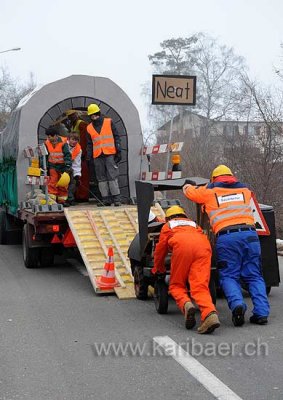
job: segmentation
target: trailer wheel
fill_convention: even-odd
[[[53,265],[54,263],[54,252],[52,248],[50,247],[44,247],[40,249],[39,250],[39,261],[40,267],[41,267],[45,268]]]
[[[148,285],[149,285],[146,278],[143,274],[143,270],[141,265],[135,265],[134,268],[134,275],[133,273],[134,279],[134,286],[135,292],[137,299],[142,300],[146,300],[148,297]]]
[[[32,234],[33,227],[29,224],[25,224],[23,228],[23,238],[22,242],[23,254],[24,263],[26,268],[36,268],[38,267],[39,259],[39,249],[37,248],[30,247],[30,238]]]
[[[213,304],[216,305],[217,298],[217,294],[215,281],[213,277],[214,276],[211,276],[209,284],[209,289]]]
[[[7,244],[7,216],[5,211],[1,210],[0,213],[0,245]]]
[[[168,311],[168,287],[165,282],[164,280],[158,280],[155,282],[154,291],[154,300],[156,311],[160,314],[166,314]]]

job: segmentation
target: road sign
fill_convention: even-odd
[[[267,224],[265,219],[260,209],[260,207],[253,193],[252,196],[250,203],[250,206],[252,210],[254,218],[256,230],[259,236],[260,235],[266,235],[266,236],[270,235],[270,231]]]
[[[168,152],[177,152],[181,151],[183,146],[184,142],[176,142],[174,143],[164,144],[149,146],[144,146],[142,149],[142,153],[143,155],[152,154],[159,154]]]
[[[152,84],[152,104],[175,105],[196,105],[196,76],[172,75],[153,75]]]

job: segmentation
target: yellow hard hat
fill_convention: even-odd
[[[58,188],[58,186],[66,188],[69,185],[70,181],[70,175],[68,173],[64,172],[61,176],[59,180],[56,185]]]
[[[174,215],[178,215],[181,214],[186,215],[186,214],[185,210],[181,207],[177,205],[175,205],[171,207],[166,210],[165,217],[168,218]]]
[[[76,113],[77,111],[72,109],[68,109],[70,110],[65,111],[66,116],[69,116]]]
[[[100,109],[98,105],[93,103],[94,104],[90,104],[87,109],[87,114],[90,115],[95,114],[101,111],[100,110]]]
[[[223,165],[219,165],[212,171],[211,178],[212,179],[222,175],[233,175],[232,171],[227,166]]]

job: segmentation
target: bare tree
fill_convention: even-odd
[[[150,106],[150,118],[154,120],[153,126],[163,126],[170,118],[174,117],[173,140],[186,141],[182,152],[184,175],[199,175],[208,176],[212,166],[216,164],[222,154],[222,145],[219,138],[218,122],[225,118],[239,116],[245,95],[241,75],[247,70],[243,59],[235,54],[233,49],[221,45],[214,39],[199,32],[187,39],[172,39],[165,41],[160,44],[162,51],[148,57],[155,71],[166,74],[188,74],[197,76],[197,103],[195,107]],[[192,110],[200,116],[199,118],[191,118],[188,126],[184,126],[184,114],[190,114]],[[165,126],[167,134],[157,138],[159,143],[168,141],[169,122]]]
[[[12,110],[16,107],[19,102],[23,97],[34,89],[36,85],[34,79],[33,75],[31,73],[28,81],[24,83],[20,83],[14,78],[12,78],[9,72],[6,68],[2,67],[0,70],[0,131],[4,129],[10,114]]]
[[[264,88],[257,83],[250,81],[247,77],[243,77],[243,81],[246,86],[246,105],[250,104],[243,115],[246,121],[246,128],[243,133],[235,132],[231,136],[226,135],[222,137],[223,141],[225,159],[240,179],[246,182],[255,192],[259,201],[274,207],[276,214],[278,232],[283,230],[283,123],[283,97],[281,91]]]

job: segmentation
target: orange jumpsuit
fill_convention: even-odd
[[[198,305],[201,313],[201,320],[203,321],[207,315],[216,310],[211,298],[209,290],[209,286],[211,262],[211,255],[212,253],[210,244],[207,238],[202,231],[194,222],[187,218],[175,218],[167,222],[162,228],[159,240],[154,253],[154,267],[151,273],[165,272],[164,260],[168,252],[172,252],[171,259],[171,270],[169,291],[183,313],[185,303],[191,301],[188,295],[187,283],[189,282],[190,288],[190,294],[192,298]]]

